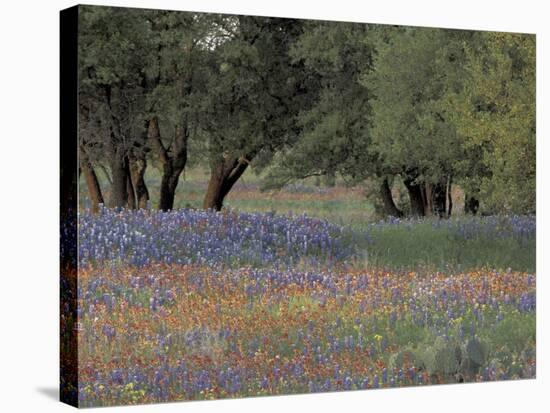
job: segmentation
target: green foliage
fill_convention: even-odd
[[[413,322],[410,318],[404,318],[406,319],[396,321],[392,328],[392,341],[399,346],[406,346],[412,343],[420,343],[424,342],[428,335],[428,332],[426,328]],[[401,360],[405,356],[411,356],[411,354],[408,353],[400,355],[397,361]],[[414,361],[413,357],[410,361]]]
[[[152,45],[151,28],[144,12],[136,9],[129,12],[125,9],[119,8],[87,7],[82,5],[79,16],[80,22],[79,41],[79,64],[81,72],[80,84],[84,86],[109,86],[114,87],[137,86],[141,83],[142,70],[152,59]]]
[[[525,349],[527,343],[534,343],[536,340],[536,325],[530,322],[530,317],[531,316],[519,313],[511,313],[499,323],[495,327],[494,331],[490,335],[491,342],[498,348],[506,347],[514,352],[519,353]]]
[[[459,346],[455,343],[451,341],[447,341],[441,337],[437,337],[433,345],[422,348],[417,351],[417,354],[422,363],[430,375],[451,376],[457,373],[459,369],[462,353]]]
[[[295,92],[301,85],[301,74],[298,66],[291,63],[288,53],[291,41],[300,33],[302,22],[295,20],[257,17],[230,16],[223,18],[223,23],[231,27],[226,40],[215,48],[209,71],[207,86],[208,94],[201,102],[201,127],[208,139],[209,162],[219,162],[223,159],[239,158],[243,157],[248,163],[254,159],[256,168],[261,169],[271,158],[276,150],[282,145],[295,139],[297,131],[294,124],[294,115],[301,106],[300,95]]]
[[[426,371],[431,375],[440,377],[445,381],[453,382],[460,377],[467,377],[471,378],[480,372],[480,369],[488,365],[488,358],[489,352],[487,343],[477,338],[471,338],[462,344],[454,338],[446,339],[439,336],[431,343],[425,343],[420,345],[413,353],[418,366]]]
[[[307,70],[319,79],[318,89],[311,108],[301,111],[298,119],[302,132],[299,141],[276,158],[276,163],[264,183],[265,188],[279,187],[292,180],[339,171],[346,179],[357,180],[399,174],[418,183],[438,184],[450,177],[470,195],[480,197],[484,212],[534,212],[535,198],[535,149],[534,100],[535,68],[534,36],[404,27],[399,28],[316,22],[310,25],[291,50],[293,58],[303,62]]]
[[[460,40],[467,35],[457,31],[406,27],[387,29],[384,37],[376,43],[376,56],[374,60],[374,70],[365,73],[362,80],[365,86],[371,90],[375,97],[371,102],[372,108],[372,126],[371,131],[373,146],[378,153],[386,168],[394,173],[408,175],[419,183],[437,183],[447,176],[460,177],[469,172],[460,163],[465,157],[464,149],[453,125],[448,122],[441,102],[447,91],[456,89],[462,74],[463,55],[460,49]]]
[[[535,178],[536,174],[535,159],[536,133],[535,114],[535,63],[536,47],[534,35],[506,33],[483,33],[477,35],[479,42],[464,44],[466,59],[464,85],[460,90],[447,96],[446,104],[450,119],[467,146],[481,154],[480,160],[487,172],[479,177],[481,194],[486,204],[486,209],[499,212],[508,211],[523,213],[535,211]]]
[[[264,189],[278,188],[291,181],[308,177],[332,174],[339,172],[345,177],[365,176],[370,167],[369,162],[367,123],[368,123],[368,91],[358,81],[361,70],[370,65],[372,49],[370,45],[363,41],[369,29],[366,25],[349,23],[319,22],[310,22],[291,50],[293,61],[304,65],[310,83],[309,88],[307,106],[301,108],[298,117],[298,124],[301,130],[300,139],[281,153],[264,182]],[[362,165],[362,171],[358,169],[357,165]]]
[[[145,12],[137,9],[130,12],[121,8],[112,8],[81,6],[79,16],[79,99],[80,111],[79,128],[81,142],[85,142],[93,160],[98,161],[106,156],[119,157],[127,155],[136,144],[144,145],[143,124],[145,117],[146,89],[144,85],[147,69],[154,61],[152,30]]]
[[[79,68],[80,138],[94,165],[102,165],[106,157],[136,155],[157,159],[158,153],[150,150],[144,125],[153,117],[159,120],[161,140],[171,155],[175,135],[183,130],[191,164],[232,165],[231,161],[252,166],[256,173],[268,169],[262,184],[264,189],[280,188],[290,182],[313,176],[336,176],[347,183],[391,181],[397,176],[414,183],[440,185],[451,181],[480,199],[483,213],[535,213],[535,37],[531,35],[388,26],[150,10],[81,6],[79,21]],[[230,190],[243,168],[227,179],[226,190]]]
[[[466,344],[465,349],[465,358],[470,361],[468,362],[472,365],[482,366],[487,361],[488,353],[487,345],[483,342],[477,338],[470,338]]]
[[[204,43],[206,38],[216,38],[217,34],[212,31],[219,16],[193,13],[179,13],[149,10],[147,16],[151,29],[151,41],[153,45],[151,65],[144,67],[146,74],[147,100],[143,109],[147,114],[147,118],[156,117],[159,121],[161,138],[168,149],[178,127],[183,128],[189,138],[188,146],[193,149],[197,148],[197,143],[202,137],[199,132],[199,118],[202,110],[201,104],[207,92],[206,87],[209,73],[207,69],[213,58],[209,45]],[[192,155],[199,156],[194,151]]]

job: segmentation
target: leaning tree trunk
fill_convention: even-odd
[[[84,149],[82,147],[80,150],[80,164],[79,173],[81,170],[84,175],[91,203],[91,210],[93,214],[99,212],[99,205],[104,203],[103,197],[98,179],[93,167]]]
[[[407,178],[403,180],[404,184],[407,189],[409,196],[411,208],[411,214],[414,216],[424,216],[425,210],[422,189],[422,185],[414,182],[415,179]]]
[[[224,180],[223,163],[215,167],[212,167],[207,189],[203,202],[203,209],[213,209],[218,211],[222,209],[223,201],[221,198],[222,188],[224,184]]]
[[[144,176],[147,164],[145,157],[138,158],[130,158],[130,170],[131,180],[134,190],[138,208],[143,209],[147,208],[147,206],[149,199],[149,194],[144,178]]]
[[[112,186],[112,179],[107,169],[103,164],[99,164],[99,167],[100,169],[103,173],[106,179],[110,186],[111,184]]]
[[[213,209],[217,211],[222,210],[224,199],[237,181],[247,169],[251,156],[246,157],[244,156],[240,158],[223,158],[211,163],[211,173],[206,194],[203,203],[203,209]]]
[[[388,179],[384,178],[381,183],[380,188],[380,195],[383,202],[384,211],[388,216],[401,217],[403,216],[403,212],[397,208],[394,201]]]

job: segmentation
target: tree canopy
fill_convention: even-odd
[[[149,205],[149,193],[144,177],[149,164],[161,171],[160,196],[154,203],[159,209],[172,210],[180,177],[189,162],[209,167],[210,175],[202,207],[221,210],[225,197],[248,168],[262,174],[264,189],[274,189],[310,176],[340,177],[347,183],[376,182],[379,189],[375,195],[383,202],[385,213],[450,216],[452,208],[451,187],[458,185],[465,192],[465,212],[535,212],[535,37],[531,35],[258,17],[82,6],[79,29],[79,141],[81,166],[94,206],[105,201],[112,207],[142,208]],[[393,201],[392,188],[401,181],[409,196],[411,206],[401,211]],[[103,196],[98,177],[99,171],[111,182],[109,198]]]

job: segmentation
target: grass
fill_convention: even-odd
[[[510,270],[535,272],[536,257],[535,238],[521,240],[511,237],[502,238],[482,236],[470,239],[459,238],[450,228],[442,226],[435,229],[431,220],[426,220],[410,226],[400,225],[368,228],[368,239],[362,239],[358,241],[363,253],[363,259],[370,266],[397,269],[425,267],[440,271],[464,271],[476,268],[493,268],[501,270]],[[354,226],[356,231],[365,230],[365,226],[360,227]]]
[[[341,186],[330,188],[315,185],[315,179],[305,180],[298,190],[283,189],[279,191],[260,192],[260,177],[248,169],[226,198],[224,205],[229,208],[245,212],[274,212],[280,214],[304,214],[325,219],[337,224],[342,225],[352,222],[358,224],[374,221],[374,208],[366,198],[362,188],[358,187],[348,188]],[[176,195],[174,209],[187,208],[201,208],[209,177],[206,169],[199,167],[189,169],[181,176]],[[153,206],[158,202],[161,176],[158,170],[153,167],[149,167],[146,172],[145,180],[149,190]],[[102,171],[98,171],[98,176],[105,200],[109,200],[110,186]],[[89,205],[84,177],[80,179],[80,200],[82,208]]]

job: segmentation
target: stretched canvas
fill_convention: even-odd
[[[61,400],[74,406],[88,407],[480,382],[536,378],[535,35],[222,14],[77,5],[61,12]]]

